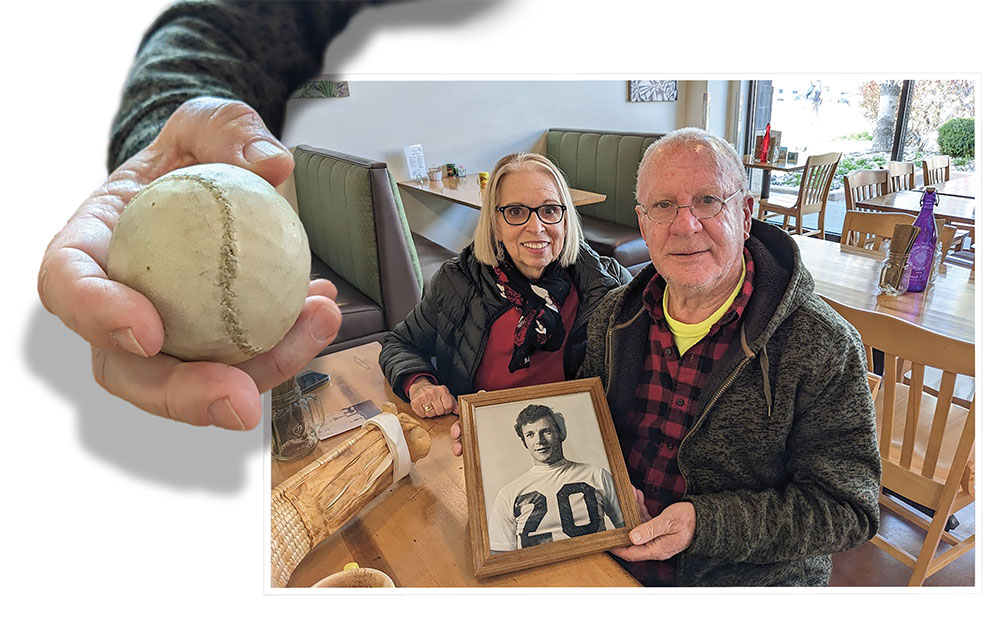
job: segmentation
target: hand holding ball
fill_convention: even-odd
[[[238,363],[270,350],[291,329],[303,307],[309,287],[310,253],[304,228],[290,205],[268,182],[249,171],[227,164],[204,164],[175,170],[151,183],[134,197],[122,214],[112,235],[108,258],[108,276],[140,292],[152,302],[162,319],[165,335],[162,351],[183,360]]]

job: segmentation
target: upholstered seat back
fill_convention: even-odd
[[[384,314],[380,330],[386,331],[403,319],[419,300],[422,287],[422,275],[398,190],[384,163],[306,146],[298,146],[294,152],[295,166],[294,175],[299,214],[308,235],[312,252],[340,278],[381,308]]]
[[[603,203],[579,207],[579,212],[586,216],[638,229],[638,223],[635,211],[635,190],[638,167],[644,152],[661,135],[652,133],[624,133],[557,128],[549,129],[546,139],[546,155],[565,173],[569,186],[584,190],[601,193],[608,196]]]

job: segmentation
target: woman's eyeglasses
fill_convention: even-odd
[[[527,223],[532,213],[535,213],[539,220],[544,224],[556,224],[562,222],[566,208],[565,206],[558,204],[546,204],[541,206],[532,208],[522,205],[514,205],[500,206],[495,209],[502,214],[504,219],[508,224],[516,226],[523,225]]]

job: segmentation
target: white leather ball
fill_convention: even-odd
[[[227,164],[203,164],[175,170],[147,185],[125,208],[113,232],[108,255],[108,276],[142,293],[153,303],[163,322],[165,336],[162,351],[185,361],[207,360],[234,364],[270,350],[290,329],[302,309],[308,290],[311,257],[305,230],[290,204],[267,182],[252,172]]]

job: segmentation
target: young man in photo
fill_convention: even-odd
[[[532,467],[499,491],[488,519],[490,551],[503,552],[607,530],[605,515],[616,528],[624,526],[622,514],[615,494],[613,480],[609,471],[598,466],[566,460],[563,453],[566,430],[561,416],[547,406],[532,404],[524,408],[516,418],[515,431],[534,461]]]

